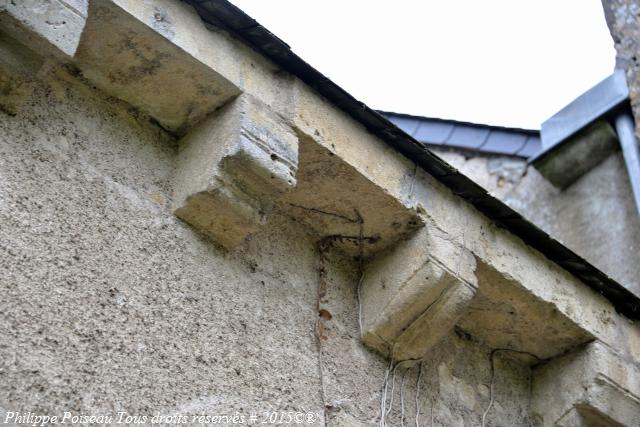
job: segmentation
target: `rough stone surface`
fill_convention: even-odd
[[[538,361],[562,354],[571,349],[592,339],[592,334],[575,323],[571,317],[558,311],[555,304],[542,301],[533,295],[516,280],[499,272],[484,262],[479,262],[476,271],[478,286],[478,294],[458,324],[460,329],[482,340],[493,348],[507,348],[535,355]]]
[[[294,78],[281,70],[271,62],[220,29],[205,25],[196,12],[185,2],[170,0],[141,1],[137,0],[108,0],[96,2],[90,10],[123,15],[126,19],[115,24],[126,28],[110,28],[98,19],[95,23],[90,19],[88,25],[94,25],[96,30],[135,30],[134,50],[126,49],[118,54],[118,33],[110,34],[116,40],[88,40],[87,56],[96,55],[95,50],[105,43],[108,52],[114,51],[116,55],[124,54],[115,67],[122,67],[126,84],[132,83],[130,87],[109,86],[110,81],[104,82],[106,91],[117,89],[119,93],[134,97],[142,94],[152,97],[142,106],[171,108],[164,95],[166,88],[180,84],[180,78],[191,83],[183,92],[174,90],[170,95],[182,97],[187,111],[179,110],[188,120],[184,127],[196,122],[199,113],[205,113],[205,102],[221,95],[229,95],[227,88],[229,84],[235,89],[230,90],[230,97],[240,92],[248,93],[265,103],[285,118],[291,115]],[[148,94],[149,88],[139,83],[152,80],[138,72],[148,70],[157,77],[167,77],[164,82],[152,87],[162,89]],[[106,69],[114,66],[98,57],[90,59]],[[140,81],[129,81],[125,78],[131,74],[141,76]],[[125,46],[130,46],[126,37],[122,41]],[[175,54],[177,62],[167,60]],[[128,64],[136,64],[132,69],[128,70]],[[226,102],[221,99],[218,106]],[[134,28],[129,28],[126,22]]]
[[[534,371],[532,410],[543,426],[556,426],[559,420],[564,420],[561,425],[614,425],[632,426],[637,422],[640,415],[640,371],[637,365],[624,360],[611,349],[596,341],[571,353],[538,366]],[[568,417],[564,415],[575,408],[577,412]]]
[[[172,215],[172,174],[178,154],[175,142],[141,115],[133,115],[125,105],[71,80],[70,76],[59,76],[36,88],[35,94],[16,117],[0,114],[0,198],[2,269],[0,373],[4,386],[0,392],[0,406],[6,411],[63,412],[104,414],[122,410],[132,414],[221,414],[276,410],[309,410],[353,426],[371,424],[379,414],[380,389],[388,362],[365,347],[359,339],[356,295],[357,265],[335,250],[329,258],[325,309],[331,313],[319,351],[315,333],[318,267],[315,237],[286,217],[275,215],[266,226],[231,253],[220,250]],[[490,371],[487,347],[452,332],[424,362],[419,398],[421,423],[445,426],[477,424],[489,400]],[[488,425],[528,425],[527,399],[530,381],[529,370],[515,361],[496,362],[495,399]],[[403,393],[407,423],[415,417],[415,367],[407,374]],[[394,399],[389,421],[399,424],[401,366],[396,372]]]
[[[578,334],[569,333],[565,335],[561,322],[549,330],[554,333],[541,342],[550,339],[562,344],[554,348],[561,351],[595,337],[636,358],[640,337],[637,327],[617,313],[610,303],[564,270],[524,244],[522,240],[497,227],[425,172],[393,152],[386,144],[370,136],[361,126],[337,112],[302,87],[296,87],[294,125],[307,135],[319,135],[315,141],[328,149],[345,162],[351,165],[383,191],[408,207],[416,209],[424,223],[446,231],[452,242],[468,249],[474,256],[508,283],[516,284],[512,297],[530,299],[543,308],[537,317],[544,323],[545,313],[557,312],[555,318],[569,322]],[[517,335],[511,332],[527,330],[544,337],[545,331],[537,326],[527,327],[530,320],[524,317],[522,322],[516,322],[517,328],[505,331],[504,338],[511,336],[518,339],[506,341],[527,344],[527,335]],[[542,348],[541,355],[558,355],[553,351]],[[518,300],[517,304],[526,310],[527,305]],[[504,321],[509,325],[508,309]],[[380,157],[385,159],[384,165],[379,162]]]
[[[12,35],[23,44],[47,55],[51,55],[64,60],[68,60],[74,56],[78,47],[87,16],[87,0],[64,1],[60,0],[0,0],[0,26],[11,30]]]
[[[206,119],[181,140],[175,175],[175,209],[178,216],[228,248],[234,247],[262,224],[277,199],[295,186],[298,161],[298,142],[293,130],[265,105],[247,95],[242,95]]]
[[[517,280],[474,258],[468,251],[452,242],[451,237],[438,233],[437,229],[428,226],[411,239],[378,256],[367,265],[361,290],[362,306],[363,340],[367,345],[396,360],[419,359],[455,326],[495,348],[506,348],[533,355],[539,360],[557,356],[593,339],[593,335],[574,322],[571,317],[558,311],[555,303],[541,301]]]
[[[0,109],[10,114],[16,114],[22,104],[31,94],[33,81],[39,71],[43,65],[43,59],[37,54],[8,35],[0,31]]]
[[[636,134],[640,136],[640,128],[638,127],[640,115],[640,2],[637,0],[602,0],[606,21],[613,39],[616,51],[616,67],[625,70],[630,93],[630,97],[636,123]]]
[[[88,19],[74,59],[85,77],[110,94],[126,101],[151,116],[167,129],[178,134],[184,134],[190,126],[200,121],[208,114],[224,104],[239,93],[238,88],[218,73],[195,58],[178,46],[167,41],[164,35],[143,23],[113,1],[106,0],[89,3]],[[170,26],[171,20],[159,12],[158,19]]]
[[[419,366],[414,363],[395,364],[387,382],[387,426],[401,425],[401,409],[404,404],[404,425],[414,425],[416,414],[416,384],[418,384],[419,425],[442,427],[480,425],[482,414],[489,403],[489,388],[491,381],[490,349],[462,332],[450,331],[424,358],[419,382]],[[389,362],[362,345],[359,338],[357,302],[357,270],[352,270],[350,277],[340,277],[337,267],[346,265],[340,249],[331,252],[326,281],[326,294],[321,306],[332,315],[324,324],[321,351],[324,396],[329,425],[342,425],[351,427],[375,425],[378,420],[381,392]],[[531,371],[516,358],[502,354],[495,357],[494,402],[487,418],[487,426],[530,426],[529,406],[531,379]],[[346,285],[338,283],[348,278]]]
[[[517,159],[477,157],[467,158],[454,152],[438,152],[442,157],[541,228],[629,289],[640,295],[640,266],[637,261],[637,254],[640,249],[640,220],[637,215],[624,161],[620,152],[616,151],[563,191],[553,185],[542,176],[538,170]],[[510,179],[505,178],[514,167],[505,167],[514,163],[520,165],[522,173]]]
[[[58,62],[33,44],[23,43],[51,63],[34,78],[35,90],[14,116],[0,113],[0,353],[0,410],[59,414],[63,411],[95,415],[125,411],[133,415],[262,415],[263,411],[298,411],[314,413],[314,425],[366,426],[385,417],[390,425],[412,424],[450,426],[480,425],[486,411],[486,426],[527,426],[541,420],[532,414],[532,383],[541,384],[539,357],[550,365],[563,360],[560,353],[594,339],[616,352],[621,368],[606,374],[631,391],[618,373],[631,373],[640,355],[640,327],[616,312],[610,302],[480,213],[314,91],[222,31],[206,28],[187,3],[176,1],[90,1],[86,27],[77,53]],[[297,186],[276,203],[262,226],[228,251],[174,216],[175,203],[208,191],[212,176],[224,178],[228,203],[259,201],[260,207],[288,186],[289,151],[255,146],[298,139]],[[368,291],[388,280],[393,286],[377,291],[399,309],[387,310],[389,323],[407,347],[430,351],[420,360],[398,364],[363,346],[359,312],[376,313],[363,305],[357,287],[363,271],[371,274]],[[607,384],[597,383],[587,391],[603,404],[576,407],[578,416],[627,413],[629,408]],[[223,83],[234,90],[219,98],[221,111],[211,116],[214,101],[184,116],[184,107],[194,87]],[[109,81],[130,64],[151,67],[150,75],[128,86]],[[502,159],[490,163],[509,186],[515,187],[521,175],[518,163]],[[177,66],[190,76],[184,93],[171,85],[180,101],[173,105],[167,90]],[[251,109],[219,119],[249,97],[268,107],[266,115]],[[416,295],[429,305],[432,289],[448,289],[429,311],[409,300]],[[460,288],[468,290],[470,302],[447,304]],[[13,26],[0,22],[9,35],[28,28],[28,19]],[[95,57],[90,47],[103,46],[111,61]],[[262,129],[252,143],[243,147],[249,129]],[[272,172],[282,185],[261,185]],[[86,4],[80,0],[67,3],[74,9]],[[128,34],[142,51],[126,43]],[[104,40],[98,40],[97,29],[105,29]]]
[[[0,115],[0,234],[2,302],[0,308],[2,328],[0,405],[6,410],[106,413],[121,410],[139,414],[170,413],[229,413],[291,408],[321,412],[316,344],[311,332],[315,317],[316,257],[310,237],[291,221],[276,217],[263,233],[231,255],[220,250],[175,217],[170,207],[172,187],[171,176],[177,154],[175,143],[141,116],[133,118],[122,105],[82,86],[56,79],[39,88],[18,116]]]
[[[299,138],[299,169],[296,188],[283,198],[279,208],[298,221],[312,228],[322,235],[336,235],[338,245],[344,252],[354,256],[359,256],[362,249],[364,258],[368,258],[386,248],[392,247],[400,241],[422,227],[424,223],[413,208],[405,205],[370,180],[351,163],[332,148],[326,148],[323,144],[324,138],[316,136],[312,137],[296,127]],[[367,241],[363,248],[357,241],[361,231]],[[407,178],[408,186],[412,178],[410,174]]]

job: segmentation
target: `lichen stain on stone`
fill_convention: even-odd
[[[167,53],[158,51],[149,47],[145,46],[141,48],[131,37],[125,36],[121,41],[121,46],[118,53],[125,53],[133,57],[134,61],[139,63],[135,65],[130,65],[124,70],[119,70],[108,74],[108,78],[111,83],[126,84],[137,82],[146,78],[157,74],[163,65],[163,61],[171,56]]]

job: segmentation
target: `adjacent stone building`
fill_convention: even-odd
[[[637,426],[640,421],[640,308],[637,289],[637,218],[628,209],[629,196],[616,153],[565,192],[554,189],[512,153],[501,157],[440,152],[445,161],[416,139],[353,98],[295,55],[288,46],[231,4],[221,0],[25,0],[0,2],[0,349],[0,415],[6,424],[26,425],[56,423],[225,425],[274,423],[341,426],[396,425],[447,426]],[[617,225],[625,235],[607,236],[598,202],[590,201],[591,181],[601,185],[596,192],[612,199],[603,209],[626,208]],[[589,212],[579,231],[566,212]],[[603,243],[596,249],[589,236]]]

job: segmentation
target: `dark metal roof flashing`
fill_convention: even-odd
[[[627,104],[629,93],[625,75],[623,70],[618,69],[611,75],[581,95],[544,122],[541,127],[542,150],[530,162],[535,162],[540,157],[550,152],[556,146],[582,130],[597,119],[610,117],[620,108]]]
[[[255,50],[300,79],[332,103],[358,121],[373,134],[383,140],[417,164],[461,197],[465,199],[497,224],[523,239],[527,243],[580,279],[586,284],[609,299],[620,312],[633,319],[640,319],[640,300],[628,290],[541,230],[505,204],[488,194],[486,190],[468,178],[430,151],[421,143],[398,127],[382,115],[366,106],[312,67],[291,51],[290,47],[227,0],[185,0],[195,8],[205,22],[223,28]]]
[[[541,134],[543,150],[530,161],[550,182],[561,188],[565,188],[608,156],[620,143],[637,209],[640,215],[640,149],[635,136],[635,125],[629,102],[629,91],[624,70],[616,69],[614,73],[577,98],[542,124]]]
[[[493,126],[441,119],[424,117],[388,112],[378,111],[384,116],[401,129],[421,143],[433,148],[450,148],[472,152],[511,156],[523,158],[527,158],[541,149],[541,145],[539,131],[531,130]]]

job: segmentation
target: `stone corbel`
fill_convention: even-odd
[[[201,62],[173,40],[175,29],[172,25],[173,16],[169,16],[167,11],[158,7],[143,16],[134,15],[143,2],[104,0],[89,2],[87,21],[74,58],[75,65],[82,71],[83,76],[105,92],[127,102],[153,117],[164,128],[178,135],[183,135],[195,124],[239,94],[240,90],[231,82],[209,66]],[[170,1],[169,6],[180,9],[180,5]]]
[[[87,2],[82,0],[50,0],[46,1],[38,0],[0,0],[0,28],[24,45],[37,52],[66,61],[70,60],[75,56],[87,18]]]
[[[411,239],[380,255],[367,265],[361,291],[363,340],[369,346],[396,361],[418,359],[422,357],[445,336],[449,333],[469,307],[477,291],[477,281],[474,274],[476,263],[471,253],[438,230],[428,227],[416,234]]]
[[[181,44],[174,41],[175,31],[173,20],[194,15],[199,26],[204,27],[197,15],[185,13],[184,6],[176,2],[159,2],[150,6],[137,1],[115,0],[88,1],[84,0],[49,0],[45,2],[38,0],[0,0],[0,30],[44,58],[51,58],[77,68],[84,78],[108,94],[125,101],[153,118],[163,127],[174,134],[183,135],[195,124],[239,94],[240,88],[188,51],[190,44]],[[172,8],[179,12],[174,16],[167,11]],[[20,91],[12,87],[17,99]],[[16,110],[15,106],[10,105],[7,110]],[[184,27],[190,23],[181,22]]]
[[[601,342],[596,341],[577,351],[557,358],[534,369],[532,409],[543,427],[631,426],[638,425],[640,414],[640,369],[632,362],[626,360]]]
[[[362,317],[362,338],[368,346],[395,360],[419,359],[455,328],[483,342],[491,348],[512,350],[522,356],[523,362],[530,363],[557,356],[591,340],[593,336],[558,311],[554,305],[535,297],[511,276],[505,275],[486,264],[465,247],[462,234],[451,235],[427,220],[427,226],[405,241],[373,258],[367,265],[361,291]]]
[[[257,230],[273,207],[276,200],[295,186],[298,161],[298,142],[296,136],[288,125],[267,106],[249,95],[244,94],[234,100],[191,130],[181,141],[175,176],[175,211],[176,215],[227,248],[233,248],[249,234]]]
[[[46,2],[31,0],[16,1],[0,0],[0,109],[9,114],[16,114],[21,106],[31,94],[34,81],[48,57],[58,60],[69,61],[75,54],[86,19],[86,11],[79,6],[75,8],[65,2],[54,0]]]

